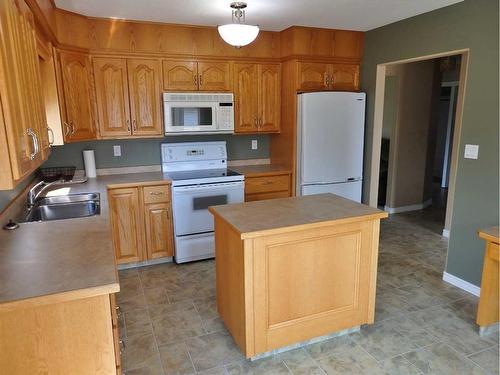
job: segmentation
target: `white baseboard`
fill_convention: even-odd
[[[474,295],[479,297],[480,295],[480,287],[466,281],[446,272],[443,272],[443,281],[444,281],[450,284],[470,293]]]
[[[430,206],[432,203],[432,199],[427,200],[427,201],[417,204],[404,206],[394,207],[385,206],[383,210],[391,214],[407,212],[420,210]]]
[[[443,237],[448,238],[450,237],[450,230],[446,229],[443,229],[442,234]]]

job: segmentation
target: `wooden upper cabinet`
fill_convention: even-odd
[[[299,89],[307,91],[310,90],[327,90],[328,86],[330,69],[330,64],[325,63],[307,62],[299,62]]]
[[[60,59],[63,90],[64,92],[64,112],[65,142],[86,140],[96,138],[95,115],[95,100],[93,88],[91,80],[91,63],[88,55],[80,53],[61,51],[59,55]]]
[[[259,91],[259,98],[260,118],[258,126],[260,131],[268,132],[279,131],[280,129],[281,107],[281,66],[278,64],[265,64],[259,66],[260,70]]]
[[[258,99],[259,91],[259,86],[258,65],[251,63],[246,64],[237,63],[234,65],[233,86],[234,90],[235,132],[258,132],[259,103]]]
[[[107,137],[129,135],[131,130],[129,100],[127,78],[127,63],[126,59],[114,58],[94,58],[93,62],[99,124],[99,132],[102,137]]]
[[[351,91],[359,91],[359,65],[351,64],[353,65],[345,64],[332,64],[331,73],[331,83],[332,89],[336,90]]]
[[[5,151],[3,157],[0,161],[0,189],[13,189],[20,180],[27,176],[47,158],[49,151],[48,145],[47,122],[43,102],[43,94],[33,20],[33,15],[25,2],[10,0],[0,1],[0,95],[1,99],[0,108],[0,147]]]
[[[137,262],[143,259],[141,251],[143,247],[143,226],[141,201],[138,188],[123,188],[119,189],[113,189],[108,191],[111,227],[112,227],[112,237],[115,251],[115,255],[117,263]]]
[[[173,250],[172,223],[170,209],[170,204],[166,203],[161,203],[159,204],[149,204],[145,206],[145,217],[146,233],[147,251],[148,259],[153,259],[161,257],[173,257]]]
[[[163,89],[171,91],[231,91],[232,86],[231,73],[231,66],[229,62],[221,61],[207,61],[199,62],[187,60],[163,60]]]
[[[176,91],[194,91],[198,90],[198,82],[197,63],[194,61],[168,60],[163,60],[163,87],[165,90]]]
[[[309,62],[299,62],[299,90],[309,91],[326,90],[351,91],[359,91],[359,64],[333,64]]]
[[[130,116],[132,124],[132,131],[134,135],[163,135],[162,124],[162,111],[161,107],[162,103],[161,92],[161,66],[159,60],[137,59],[131,59],[127,61],[128,67],[128,82],[130,106]]]
[[[198,62],[197,68],[198,74],[198,87],[200,91],[231,91],[232,85],[230,73],[230,62]]]

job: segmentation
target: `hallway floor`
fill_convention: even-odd
[[[188,374],[222,375],[251,374],[328,374],[379,375],[427,374],[466,375],[499,374],[499,345],[498,334],[485,338],[479,337],[475,320],[478,298],[441,281],[446,257],[447,241],[433,229],[425,226],[427,215],[421,215],[397,214],[382,222],[377,291],[376,324],[362,328],[359,332],[314,344],[269,358],[252,362],[245,360],[226,331],[216,312],[214,268],[215,264],[213,260],[182,265],[166,264],[119,272],[122,291],[118,294],[118,302],[123,312],[121,320],[122,333],[126,346],[122,355],[123,367],[127,374],[173,375]]]

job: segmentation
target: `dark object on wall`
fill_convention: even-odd
[[[388,167],[389,161],[389,156],[390,140],[386,138],[382,138],[381,148],[380,171],[379,177],[378,206],[385,206],[386,202],[387,194]]]

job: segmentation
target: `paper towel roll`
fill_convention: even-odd
[[[84,150],[83,153],[84,163],[85,169],[85,173],[88,178],[95,178],[96,176],[96,168],[94,150]]]

